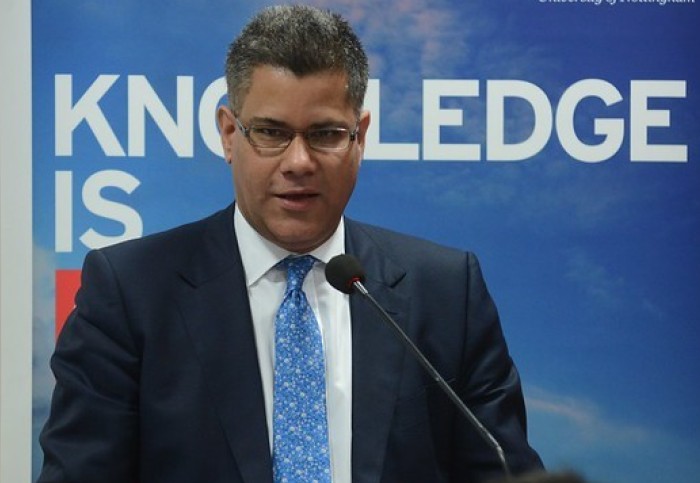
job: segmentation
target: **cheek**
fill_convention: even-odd
[[[350,159],[346,166],[343,179],[346,186],[351,192],[354,187],[359,173],[361,162],[361,157],[356,157],[351,159]]]
[[[257,193],[264,193],[264,187],[268,176],[265,172],[265,165],[252,158],[247,151],[247,147],[238,142],[232,142],[232,171],[237,198],[251,198]]]
[[[358,161],[349,161],[344,167],[343,169],[336,171],[330,183],[335,187],[332,191],[334,200],[334,204],[339,205],[341,209],[344,209],[354,189],[358,172]]]
[[[261,191],[259,176],[248,166],[244,164],[241,164],[234,167],[233,171],[234,183],[237,197],[249,199],[252,201],[252,198]]]

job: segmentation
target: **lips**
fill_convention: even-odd
[[[317,194],[311,193],[304,193],[298,194],[294,193],[296,194],[284,194],[278,195],[278,197],[284,199],[294,201],[300,201],[306,199],[312,198],[318,196]]]
[[[318,193],[309,191],[293,191],[291,192],[280,193],[275,196],[282,202],[282,206],[287,209],[297,211],[302,211],[310,208],[315,200],[320,196]]]

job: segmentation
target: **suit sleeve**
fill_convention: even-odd
[[[49,418],[40,436],[40,440],[44,453],[44,463],[38,482],[115,482],[123,483],[138,480],[138,437],[139,427],[138,408],[139,352],[129,325],[129,316],[121,298],[121,290],[108,259],[98,250],[87,255],[83,268],[81,288],[76,297],[76,307],[68,319],[58,339],[51,365],[56,381]]]
[[[528,444],[525,409],[519,375],[507,349],[496,307],[487,289],[476,256],[468,254],[467,261],[468,279],[466,312],[467,316],[462,368],[458,380],[457,390],[467,405],[475,415],[494,436],[504,450],[507,462],[514,474],[542,468],[542,463],[538,455]],[[503,474],[494,450],[486,444],[462,418],[459,430],[454,433],[456,450],[460,453],[453,458],[455,474],[452,481],[484,481]]]

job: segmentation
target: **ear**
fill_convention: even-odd
[[[236,128],[235,116],[229,107],[221,105],[217,110],[217,123],[220,133],[224,153],[224,157],[227,163],[231,165],[232,159],[232,136],[235,134]]]
[[[368,130],[370,124],[371,116],[369,111],[363,110],[360,115],[358,123],[358,127],[357,142],[360,148],[364,153],[364,149],[366,140],[366,134]]]
[[[367,140],[367,130],[369,129],[369,125],[371,117],[369,111],[362,111],[360,114],[360,119],[357,124],[357,146],[360,150],[361,156],[365,153],[365,143]]]

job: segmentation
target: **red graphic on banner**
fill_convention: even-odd
[[[80,282],[81,270],[57,270],[55,273],[55,285],[56,289],[55,306],[55,336],[58,336],[68,316],[74,307],[74,303],[75,295],[80,286]]]

